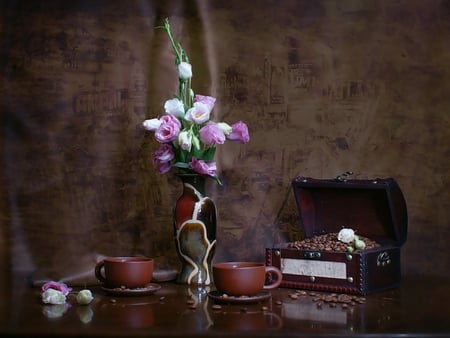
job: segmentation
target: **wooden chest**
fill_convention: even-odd
[[[368,180],[342,179],[317,179],[306,177],[297,177],[291,181],[305,238],[337,233],[343,228],[353,229],[357,235],[365,237],[376,242],[379,246],[351,252],[346,250],[337,252],[327,249],[310,249],[298,248],[292,243],[281,243],[266,249],[266,264],[279,267],[283,274],[282,287],[287,287],[363,295],[399,286],[401,278],[400,249],[406,240],[408,219],[406,203],[401,189],[393,178]]]

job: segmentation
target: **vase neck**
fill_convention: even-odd
[[[203,195],[205,192],[205,178],[203,175],[191,174],[181,174],[177,175],[181,180],[184,186],[186,183],[191,185]]]

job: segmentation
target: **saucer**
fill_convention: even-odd
[[[271,297],[271,293],[267,291],[263,291],[253,296],[233,296],[225,295],[222,293],[218,291],[212,291],[208,293],[209,297],[215,300],[223,303],[238,304],[245,304],[252,303],[261,302],[270,298]]]
[[[101,289],[111,294],[117,295],[130,296],[139,296],[152,294],[162,288],[159,284],[152,283],[148,283],[145,287],[137,288],[120,288],[122,287],[114,288],[109,288],[105,286],[102,286]]]

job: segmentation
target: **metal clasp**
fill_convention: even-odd
[[[321,257],[321,253],[319,252],[305,252],[304,255],[305,258],[312,259],[320,259]]]
[[[377,258],[377,266],[383,266],[387,265],[391,263],[391,259],[387,251],[380,253]]]
[[[346,182],[348,177],[354,174],[353,173],[352,171],[348,171],[342,174],[337,176],[336,179],[338,181],[342,182]]]

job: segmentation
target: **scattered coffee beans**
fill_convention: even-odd
[[[333,294],[314,294],[312,300],[312,301],[317,303],[317,307],[322,307],[323,304],[329,304],[330,307],[336,307],[340,303],[342,308],[348,308],[348,306],[353,306],[357,304],[362,304],[366,302],[366,298],[364,297],[353,295],[331,293]]]

